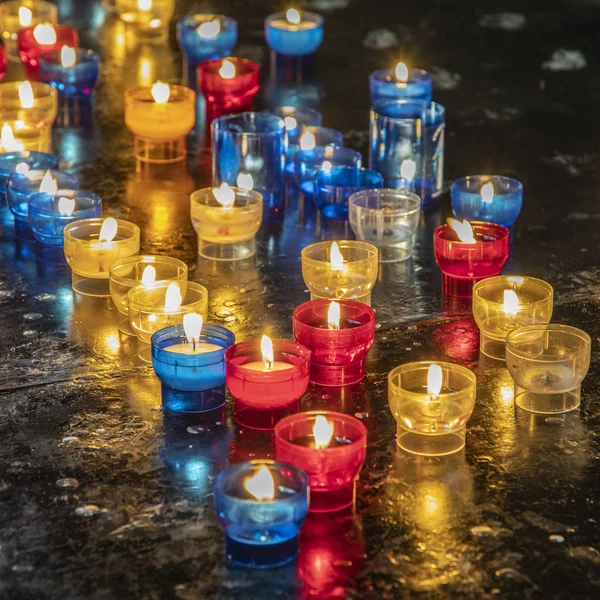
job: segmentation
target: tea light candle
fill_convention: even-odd
[[[553,308],[553,287],[546,282],[532,277],[516,276],[497,276],[484,279],[473,286],[473,316],[480,330],[480,349],[483,354],[496,359],[505,360],[505,344],[508,333],[523,325],[546,324],[551,320]]]
[[[324,18],[318,14],[305,11],[301,12],[291,7],[286,13],[275,13],[265,19],[265,38],[271,50],[277,54],[288,56],[302,56],[313,54],[321,44],[324,36]]]
[[[153,367],[162,384],[162,402],[164,408],[179,412],[205,412],[222,407],[225,403],[225,394],[211,392],[225,383],[225,351],[234,344],[235,338],[232,332],[220,326],[203,323],[203,317],[197,313],[188,313],[183,316],[183,324],[166,327],[156,332],[151,339]]]
[[[135,135],[134,154],[139,161],[154,163],[170,163],[184,160],[186,154],[185,137],[193,128],[195,120],[195,92],[187,87],[158,82],[151,86],[138,86],[127,89],[125,93],[125,125]]]
[[[453,213],[457,218],[495,223],[510,228],[514,225],[521,211],[523,199],[523,186],[521,182],[507,177],[491,175],[479,175],[475,176],[468,176],[454,181],[451,187],[451,201]]]
[[[137,37],[141,39],[158,40],[165,38],[167,35],[167,27],[173,15],[175,7],[175,0],[115,0],[115,10],[121,19],[127,24],[135,29]]]
[[[72,287],[74,291],[83,295],[94,296],[109,296],[109,272],[111,265],[119,259],[138,254],[140,243],[140,231],[136,224],[112,218],[92,218],[75,221],[64,226],[64,248],[65,256],[72,271]]]
[[[310,382],[327,386],[337,386],[350,385],[363,379],[366,373],[366,357],[374,341],[375,323],[375,313],[370,307],[360,302],[345,300],[334,301],[324,300],[312,300],[297,307],[293,314],[294,339],[311,351],[310,370]]]
[[[304,247],[301,254],[303,278],[311,293],[311,299],[354,299],[369,305],[371,300],[371,291],[377,279],[378,271],[378,251],[376,247],[366,242],[347,240],[332,242],[320,242]]]
[[[198,68],[199,87],[206,100],[206,117],[207,123],[220,116],[251,111],[254,98],[260,89],[259,78],[259,65],[247,59],[228,57],[209,60],[201,63]]]
[[[442,283],[443,293],[450,295],[468,298],[472,297],[472,289],[475,282],[485,278],[499,275],[509,256],[509,231],[505,227],[491,223],[479,222],[458,221],[450,218],[449,223],[436,228],[434,232],[434,254],[436,262],[442,272]]]
[[[64,46],[58,51],[42,54],[39,59],[40,80],[54,87],[65,97],[91,97],[99,75],[99,55],[91,50],[79,48],[72,48],[68,46]]]
[[[63,230],[66,225],[77,220],[101,217],[102,203],[100,197],[90,192],[61,189],[53,193],[38,192],[31,196],[28,203],[29,224],[37,242],[36,251],[39,259],[48,262],[60,262],[65,261],[63,243]]]
[[[58,158],[48,153],[24,150],[19,151],[13,151],[4,153],[0,153],[0,197],[5,193],[6,183],[9,177],[14,173],[19,173],[24,174],[31,170],[38,170],[45,171],[49,169],[54,170],[58,170]]]
[[[214,489],[215,509],[220,522],[225,531],[225,548],[227,557],[230,562],[246,567],[263,568],[277,567],[293,561],[297,557],[299,546],[298,537],[300,528],[308,512],[308,477],[303,471],[291,465],[267,460],[255,460],[231,465],[216,476]]]
[[[397,443],[402,449],[415,454],[434,456],[440,456],[455,453],[465,446],[466,424],[471,415],[475,405],[476,391],[476,378],[474,373],[463,366],[446,362],[421,361],[401,365],[392,370],[388,377],[388,398],[391,411],[397,422]]]
[[[255,236],[260,227],[262,216],[262,195],[255,191],[242,189],[237,187],[230,187],[226,182],[217,187],[212,187],[198,190],[191,195],[191,217],[194,228],[198,236],[198,255],[213,260],[239,260],[251,257],[255,252]]]
[[[253,340],[237,344],[226,351],[226,380],[228,388],[235,400],[235,419],[238,424],[253,429],[271,430],[278,420],[298,410],[299,401],[308,386],[310,353],[305,347],[297,343],[285,340],[272,340],[264,335],[261,341]]]
[[[398,62],[393,69],[389,68],[374,71],[370,76],[370,87],[371,103],[374,104],[383,100],[394,99],[410,99],[431,101],[432,97],[432,78],[431,74],[424,70],[413,68],[408,68],[404,62]]]
[[[77,47],[79,42],[78,38],[78,34],[75,29],[62,25],[54,25],[50,23],[38,23],[37,25],[21,29],[17,34],[17,42],[19,55],[27,73],[30,78],[38,79],[39,71],[39,59],[42,54],[51,53],[58,51],[64,46]]]
[[[276,460],[294,465],[308,474],[310,495],[309,512],[323,512],[336,511],[353,505],[355,500],[355,488],[358,475],[366,456],[367,431],[363,423],[354,417],[337,412],[325,411],[312,411],[294,414],[283,419],[275,426],[274,435]]]
[[[6,196],[8,206],[15,218],[15,230],[17,238],[31,241],[35,239],[29,225],[28,216],[28,205],[30,197],[38,192],[54,193],[57,189],[66,190],[78,189],[78,181],[76,176],[61,171],[51,170],[28,170],[23,173],[15,172],[8,179],[6,185]]]

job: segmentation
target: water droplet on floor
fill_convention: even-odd
[[[64,488],[76,488],[80,485],[79,484],[78,480],[73,478],[63,478],[56,481],[56,485],[59,487]]]
[[[49,301],[54,300],[56,299],[56,295],[48,293],[45,293],[34,296],[35,300],[42,301]]]
[[[94,516],[102,510],[96,505],[91,504],[86,506],[77,507],[75,510],[75,514],[79,516],[88,517]]]
[[[13,565],[12,567],[12,571],[17,573],[22,572],[30,572],[34,570],[34,567],[31,565],[22,564],[24,565]]]
[[[561,543],[565,541],[565,539],[562,535],[554,534],[549,536],[549,541],[556,543]]]
[[[489,536],[493,536],[493,531],[491,527],[483,525],[471,527],[470,531],[472,535],[479,537]]]
[[[154,406],[156,407],[151,407],[151,409],[150,410],[154,412],[162,412],[162,407],[160,406]]]
[[[26,320],[31,321],[40,319],[44,316],[40,313],[28,313],[23,316],[24,320]]]
[[[75,436],[67,436],[62,439],[62,443],[67,444],[74,444],[79,442],[79,438]]]
[[[359,412],[356,412],[354,416],[359,419],[363,419],[364,417],[363,413]]]
[[[198,425],[196,426],[191,426],[187,428],[187,432],[191,434],[198,434],[204,431],[206,429],[203,427]]]
[[[24,330],[23,332],[23,336],[32,336],[37,335],[38,332],[35,330]]]
[[[495,573],[496,577],[503,579],[508,579],[513,580],[520,579],[523,577],[521,573],[515,569],[511,568],[504,568],[498,569]]]

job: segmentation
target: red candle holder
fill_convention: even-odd
[[[472,288],[477,281],[500,274],[502,269],[508,258],[510,233],[507,228],[493,223],[472,221],[471,224],[476,242],[472,243],[459,241],[456,232],[447,224],[437,227],[434,232],[434,253],[435,259],[442,272],[442,281],[443,293],[453,296],[468,298],[472,297]]]
[[[21,29],[17,34],[17,43],[19,55],[24,65],[28,78],[33,79],[37,79],[39,75],[39,58],[42,54],[60,51],[64,45],[74,48],[79,46],[78,32],[74,29],[67,26],[59,25],[52,25],[56,34],[56,42],[49,44],[43,44],[35,40],[34,31],[38,25]]]
[[[234,406],[235,419],[238,424],[252,429],[271,430],[281,418],[298,411],[299,401],[308,386],[309,374],[310,351],[300,344],[286,340],[272,340],[274,353],[274,370],[251,370],[248,365],[262,361],[260,340],[251,340],[230,347],[225,354],[226,366],[226,383],[235,401]],[[284,363],[292,367],[277,370],[277,363]]]
[[[277,460],[289,463],[303,470],[309,476],[310,496],[309,512],[325,512],[341,510],[354,504],[355,496],[355,484],[366,455],[367,430],[361,421],[352,416],[330,411],[312,411],[294,414],[283,419],[276,425],[274,430],[275,454]],[[323,416],[333,428],[332,436],[326,447],[317,447],[314,431],[317,416]]]
[[[375,314],[372,308],[361,302],[350,300],[335,300],[340,306],[340,329],[328,329],[328,313],[332,300],[320,299],[304,303],[297,307],[293,314],[294,339],[311,350],[310,382],[326,386],[341,386],[353,384],[363,379],[366,373],[366,356],[373,343],[375,330]]]
[[[254,98],[259,90],[259,65],[247,59],[239,58],[219,58],[203,62],[198,67],[199,87],[206,100],[206,118],[208,124],[215,118],[229,114],[251,111]],[[231,78],[224,78],[220,72],[226,60],[235,67],[235,75]]]
[[[0,83],[4,78],[6,73],[6,69],[7,61],[5,54],[4,46],[0,45]]]

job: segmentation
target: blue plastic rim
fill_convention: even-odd
[[[297,143],[291,143],[289,136],[286,152],[286,159],[287,163],[286,168],[287,172],[293,173],[294,168],[292,163],[297,152],[301,151],[301,147],[300,142],[303,135],[310,132],[314,137],[315,147],[338,146],[343,146],[344,140],[343,133],[335,129],[319,126],[307,126],[305,127],[298,127],[300,130]]]
[[[426,71],[420,69],[410,68],[408,71],[409,76],[407,82],[401,82],[397,80],[394,73],[394,69],[382,69],[374,71],[370,76],[370,87],[371,103],[376,104],[387,99],[408,99],[421,100],[429,102],[432,98],[433,89],[432,78],[431,74]]]
[[[40,81],[55,87],[60,94],[66,97],[74,97],[78,96],[87,97],[91,96],[99,76],[99,68],[100,60],[98,54],[89,49],[75,48],[76,64],[70,67],[63,67],[61,60],[61,51],[54,52],[42,55],[39,60],[39,73]]]
[[[0,195],[5,193],[6,182],[11,175],[16,172],[16,168],[22,163],[26,164],[29,170],[40,170],[44,171],[48,169],[58,170],[58,158],[48,153],[35,151],[23,151],[19,152],[0,153]]]
[[[310,23],[312,26],[308,28],[289,28],[274,26],[278,22],[282,22],[287,23],[286,13],[276,13],[271,15],[265,19],[265,38],[271,50],[277,54],[287,56],[305,56],[315,53],[323,41],[324,33],[324,18],[319,14],[310,12],[302,11],[301,16],[302,21]]]
[[[225,532],[227,558],[231,563],[254,568],[271,568],[286,564],[294,560],[298,553],[298,536],[300,528],[308,512],[308,477],[303,471],[289,464],[268,460],[253,460],[232,465],[222,471],[215,479],[214,492],[215,510]],[[257,500],[243,487],[246,479],[255,475],[264,465],[274,479],[275,495],[273,500]]]
[[[316,109],[299,107],[288,105],[274,107],[270,112],[284,119],[286,126],[286,131],[288,142],[288,146],[291,144],[297,144],[301,136],[304,132],[304,127],[321,127],[323,122],[322,113]],[[289,127],[286,118],[294,119],[291,122],[296,124],[296,127]]]
[[[181,52],[191,64],[196,66],[203,61],[230,56],[237,42],[238,32],[238,25],[236,19],[218,14],[195,14],[182,18],[177,25],[177,38]],[[203,37],[198,32],[198,28],[204,23],[209,22],[219,20],[220,28],[219,33],[213,37]]]

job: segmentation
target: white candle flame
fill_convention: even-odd
[[[110,217],[103,221],[99,235],[99,242],[112,242],[117,233],[118,227],[117,221],[114,218]]]
[[[416,172],[416,162],[412,159],[405,159],[401,164],[400,173],[402,178],[410,182],[413,180]]]
[[[1,134],[1,143],[0,145],[5,152],[13,152],[22,151],[24,147],[23,143],[17,141],[14,137],[13,129],[8,123],[4,123],[2,127]]]
[[[73,67],[76,63],[76,54],[75,49],[66,45],[61,48],[61,63],[63,68],[68,68]]]
[[[32,20],[32,11],[28,7],[20,6],[18,11],[20,27],[23,28],[31,26]]]
[[[222,64],[221,68],[219,70],[219,75],[224,79],[232,79],[236,76],[236,71],[234,63],[226,59],[225,59]]]
[[[188,343],[192,343],[194,345],[199,342],[201,332],[203,324],[203,319],[201,315],[197,313],[189,313],[184,315],[183,320],[183,327]]]
[[[264,465],[259,468],[255,474],[245,479],[243,483],[244,488],[257,500],[262,501],[268,501],[273,500],[275,493],[275,483],[272,475],[269,469]]]
[[[409,74],[408,73],[408,69],[405,63],[401,62],[398,62],[395,68],[395,76],[398,81],[403,82],[407,82]]]
[[[36,42],[41,45],[51,45],[56,44],[57,40],[57,36],[56,31],[53,25],[49,23],[41,23],[36,25],[33,31],[33,36]]]
[[[291,8],[287,10],[286,14],[286,18],[289,23],[293,25],[297,25],[300,24],[301,20],[301,16],[298,10],[293,8]]]
[[[54,194],[58,189],[58,184],[56,180],[52,175],[51,171],[47,170],[44,175],[40,183],[39,188],[39,192],[50,194]]]
[[[300,138],[300,146],[301,150],[311,150],[315,148],[316,144],[316,139],[314,134],[310,131],[306,131]]]
[[[427,392],[432,398],[436,398],[440,393],[442,387],[443,373],[442,369],[440,365],[434,363],[429,366],[427,377]]]
[[[156,270],[154,266],[148,264],[145,268],[142,274],[141,284],[148,287],[155,283],[156,279]]]
[[[273,368],[274,358],[274,353],[273,344],[271,338],[264,334],[261,339],[261,347],[262,359],[265,365],[266,370],[270,370]]]
[[[233,189],[224,181],[219,188],[213,189],[212,193],[215,198],[220,205],[226,208],[231,208],[235,203],[235,193]]]
[[[344,259],[340,251],[338,243],[334,241],[331,246],[330,253],[330,262],[331,268],[335,270],[340,270],[344,268]]]
[[[20,103],[22,108],[27,109],[34,107],[34,96],[32,87],[30,81],[25,81],[18,84],[18,92]]]
[[[252,190],[254,187],[254,183],[252,175],[253,174],[240,172],[236,179],[236,185],[241,189],[248,190]]]
[[[520,302],[518,296],[514,290],[508,289],[510,290],[504,290],[503,297],[503,309],[507,314],[515,316],[520,308]]]
[[[138,0],[137,3],[138,9],[145,12],[150,11],[152,8],[152,4],[153,4],[152,0]]]
[[[221,30],[221,25],[220,20],[216,19],[211,21],[206,21],[200,24],[196,31],[199,36],[206,39],[213,39],[218,36]]]
[[[470,243],[476,243],[472,226],[467,220],[460,221],[456,219],[450,218],[448,221],[449,226],[455,231],[458,237],[461,242]]]
[[[71,216],[75,209],[76,205],[76,199],[72,198],[61,197],[58,201],[58,212],[62,215],[67,216]]]
[[[154,100],[157,104],[164,104],[168,102],[170,97],[170,88],[168,84],[163,82],[158,81],[152,86],[151,91],[152,96]]]
[[[167,288],[165,298],[165,308],[169,310],[175,310],[179,309],[183,301],[183,299],[179,285],[175,282],[171,282]]]
[[[315,445],[317,449],[327,448],[333,436],[334,430],[334,425],[326,419],[326,417],[322,415],[317,415],[313,427],[313,434],[315,441]]]
[[[328,328],[334,330],[340,330],[340,306],[338,302],[332,301],[329,307],[327,320],[328,322]]]
[[[287,116],[284,118],[284,122],[286,130],[290,131],[296,129],[298,125],[297,121],[294,117],[290,116]]]
[[[492,202],[494,198],[495,192],[494,187],[492,182],[488,182],[483,185],[480,192],[483,202],[488,203]]]

